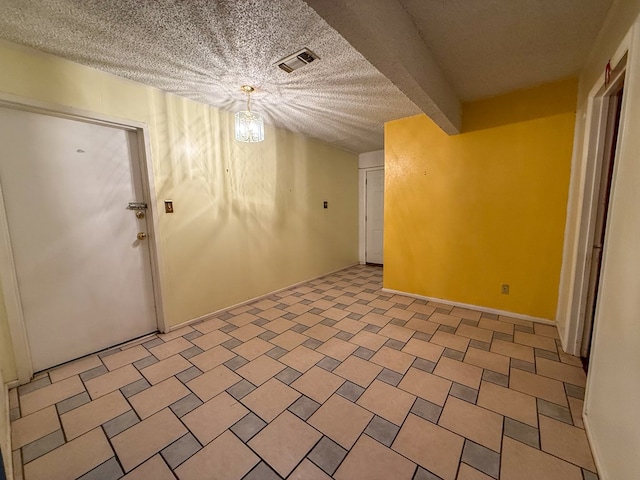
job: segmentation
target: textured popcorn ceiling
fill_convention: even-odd
[[[383,147],[383,122],[426,111],[444,130],[455,134],[460,124],[459,101],[489,96],[578,74],[594,41],[612,0],[358,0],[172,0],[0,0],[0,37],[227,110],[242,110],[246,102],[238,87],[248,83],[258,87],[252,103],[255,110],[264,113],[269,123],[358,152],[377,150]],[[322,59],[288,75],[273,65],[275,61],[307,46]]]

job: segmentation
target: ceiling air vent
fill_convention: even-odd
[[[317,55],[307,48],[305,48],[297,52],[284,58],[276,63],[277,66],[286,72],[290,73],[320,58]]]

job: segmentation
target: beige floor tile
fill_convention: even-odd
[[[122,478],[122,480],[175,480],[175,477],[160,455],[156,455],[151,458]]]
[[[454,307],[450,305],[444,303],[432,301],[429,301],[427,305],[432,306],[437,309],[446,310],[450,313]]]
[[[470,347],[467,352],[464,358],[464,362],[500,373],[504,375],[509,375],[510,365],[510,361],[509,357]]]
[[[203,480],[203,472],[207,472],[206,480],[239,480],[247,474],[260,460],[257,456],[232,433],[227,431],[194,455],[176,469],[176,474],[180,480]]]
[[[266,329],[278,334],[281,334],[297,324],[293,322],[284,318],[279,318],[272,321],[262,326]]]
[[[187,383],[187,387],[193,391],[203,402],[206,402],[241,380],[241,377],[223,365],[217,367],[197,377]]]
[[[481,328],[510,335],[514,335],[514,326],[513,324],[485,318],[481,318],[477,327]]]
[[[461,318],[457,316],[435,312],[429,317],[429,321],[431,322],[456,328],[460,325]]]
[[[514,343],[525,345],[550,351],[557,352],[555,340],[551,338],[547,337],[540,336],[519,331],[515,331],[514,336]]]
[[[387,310],[395,306],[395,303],[379,298],[377,298],[368,303],[376,308],[380,309]]]
[[[486,343],[490,343],[492,339],[493,335],[493,331],[464,324],[461,324],[456,331],[456,335],[458,335],[472,339],[478,340]]]
[[[302,324],[306,326],[311,327],[319,323],[323,320],[323,317],[309,312],[307,312],[297,317],[296,318],[296,322]]]
[[[411,297],[396,294],[388,300],[394,303],[403,305],[407,306],[415,302],[416,299]]]
[[[578,428],[542,415],[539,416],[541,449],[546,452],[587,469],[591,471],[597,471],[595,466],[586,434],[584,429]]]
[[[573,422],[573,424],[577,427],[585,429],[582,417],[582,413],[584,408],[584,404],[583,400],[572,397],[567,397],[569,404]]]
[[[395,307],[391,307],[384,315],[390,316],[397,319],[405,321],[409,321],[415,314],[415,312]]]
[[[256,314],[262,318],[270,321],[275,320],[275,319],[280,317],[286,313],[284,312],[286,311],[275,308],[270,308]]]
[[[140,418],[144,419],[170,405],[191,393],[181,382],[174,377],[171,377],[133,396],[128,399],[131,404]]]
[[[433,334],[438,330],[439,326],[437,323],[419,319],[413,318],[405,324],[404,327],[410,329],[418,331],[424,333],[429,334]]]
[[[458,434],[490,449],[499,453],[501,448],[503,421],[503,417],[491,411],[477,406],[452,396],[447,399],[446,404],[438,422],[439,425]]]
[[[539,375],[534,374],[517,369],[511,369],[509,385],[511,389],[531,395],[560,405],[567,406],[567,400],[563,384],[556,380]]]
[[[350,342],[368,349],[371,350],[376,351],[385,344],[388,338],[366,331],[361,331],[353,336],[349,341]]]
[[[129,364],[105,374],[91,379],[86,382],[85,383],[86,388],[92,399],[95,399],[129,384],[142,378],[140,374],[133,365]]]
[[[368,387],[371,383],[384,368],[355,356],[350,356],[337,367],[332,373],[340,376],[364,388]]]
[[[583,365],[582,360],[580,357],[571,355],[566,353],[561,350],[558,351],[558,352],[560,359],[561,362],[570,365],[580,367],[584,366]]]
[[[414,330],[391,324],[388,324],[379,331],[378,334],[383,336],[397,340],[401,342],[407,342],[413,335],[415,333]]]
[[[407,310],[413,311],[424,315],[430,315],[435,312],[436,308],[435,307],[414,302],[414,303],[411,304],[407,306]]]
[[[209,350],[190,358],[189,361],[203,372],[208,371],[235,357],[236,355],[221,345],[219,345]]]
[[[119,390],[108,394],[61,415],[60,419],[62,423],[67,440],[76,438],[88,432],[114,418],[130,410],[129,404]]]
[[[81,373],[96,367],[103,366],[99,356],[93,355],[66,364],[49,372],[49,376],[52,383],[54,383]]]
[[[465,352],[469,344],[470,340],[469,338],[462,337],[442,331],[438,331],[431,337],[430,342],[444,347],[453,349],[458,351]]]
[[[233,337],[221,331],[217,330],[214,330],[209,333],[203,335],[192,340],[192,343],[197,346],[203,350],[208,350],[229,340]]]
[[[502,456],[500,478],[504,480],[582,480],[582,474],[580,468],[553,456],[531,447],[504,436],[503,451]]]
[[[163,360],[144,368],[140,371],[145,378],[153,385],[158,383],[187,369],[193,367],[190,362],[180,355],[176,355],[167,359]]]
[[[335,329],[335,328],[320,324],[317,324],[302,333],[309,337],[316,339],[320,341],[325,342],[335,335],[339,333],[339,330]]]
[[[360,435],[365,429],[373,417],[372,413],[344,398],[334,393],[307,421],[308,423],[340,445],[347,450],[352,447]]]
[[[24,466],[24,475],[26,480],[66,480],[78,478],[115,455],[114,454],[107,439],[101,428],[97,428],[30,462]]]
[[[451,310],[450,315],[474,321],[479,321],[481,317],[481,312],[474,310],[459,307],[455,307]]]
[[[360,321],[355,320],[347,318],[344,318],[334,325],[334,328],[350,333],[355,335],[363,329],[367,325]]]
[[[350,305],[345,309],[351,312],[356,313],[360,315],[365,315],[371,312],[374,308],[374,307],[368,305],[364,305],[356,303]]]
[[[307,454],[321,437],[320,433],[288,411],[285,411],[249,441],[249,446],[257,453],[281,476],[286,477]]]
[[[547,325],[539,323],[534,323],[534,331],[536,335],[544,336],[556,339],[560,339],[556,325]]]
[[[379,327],[383,327],[390,322],[393,318],[389,316],[379,314],[371,312],[363,316],[360,320],[365,323],[374,325]]]
[[[141,345],[138,345],[133,347],[111,355],[104,357],[102,361],[108,370],[112,371],[137,361],[150,355],[149,351]]]
[[[12,449],[20,448],[34,441],[59,429],[60,425],[55,405],[51,405],[28,415],[11,422],[11,429]]]
[[[239,315],[255,308],[251,305],[249,305],[245,304],[240,306],[233,309],[229,310],[229,313],[235,316]]]
[[[263,355],[236,370],[236,373],[240,375],[258,387],[281,371],[287,367],[273,358]]]
[[[438,363],[433,373],[436,375],[440,376],[469,387],[476,389],[479,387],[482,376],[482,369],[478,367],[454,360],[447,357],[442,357]]]
[[[185,434],[187,430],[177,417],[167,408],[140,422],[112,438],[111,442],[126,473],[128,472]]]
[[[339,321],[346,317],[350,312],[335,307],[325,310],[322,314],[323,317],[329,318],[336,321]]]
[[[20,397],[20,405],[22,417],[28,415],[36,411],[54,404],[72,396],[76,395],[85,391],[85,389],[79,377],[76,375],[60,381],[26,394]]]
[[[239,314],[225,321],[236,326],[241,327],[254,321],[260,317],[258,317],[245,311],[245,312]]]
[[[318,367],[314,366],[308,371],[292,383],[291,386],[300,392],[318,402],[323,403],[345,382],[342,378]]]
[[[307,459],[304,459],[300,464],[291,474],[288,478],[288,480],[331,480],[331,478],[318,467]]]
[[[298,346],[308,340],[308,337],[293,331],[289,330],[270,340],[271,343],[287,350],[290,351],[294,349]]]
[[[410,414],[398,434],[392,446],[393,449],[445,480],[455,480],[459,462],[464,442],[463,438],[432,423],[414,415]]]
[[[193,344],[187,340],[179,336],[178,338],[171,340],[164,344],[149,349],[149,352],[153,354],[157,359],[162,360],[168,358],[183,351],[193,347]]]
[[[507,356],[532,363],[534,362],[534,349],[531,347],[517,344],[497,339],[493,339],[490,350],[491,352]]]
[[[534,323],[530,321],[507,316],[499,315],[498,320],[503,322],[510,323],[514,325],[518,325],[530,328],[533,328]]]
[[[181,419],[202,445],[205,445],[217,437],[243,417],[249,412],[246,408],[226,392],[223,392],[212,399],[183,416]]]
[[[452,384],[453,383],[440,377],[415,368],[410,368],[397,387],[438,405],[443,406],[445,402]]]
[[[401,351],[433,362],[438,362],[444,350],[444,347],[424,341],[412,338],[406,344]]]
[[[370,360],[372,362],[397,372],[403,374],[407,371],[415,359],[415,356],[383,346],[378,351]]]
[[[537,412],[536,399],[529,395],[488,382],[482,382],[478,396],[477,405],[532,426],[537,428]]]
[[[492,477],[488,476],[464,463],[461,463],[459,469],[457,480],[492,480]]]
[[[340,361],[344,361],[352,353],[359,347],[351,343],[335,338],[331,338],[322,345],[315,349],[320,353],[328,356]]]
[[[344,295],[335,298],[335,302],[338,304],[345,305],[347,306],[352,304],[358,301],[357,297],[352,297]]]
[[[228,325],[228,323],[218,318],[214,318],[199,324],[193,325],[193,328],[204,334],[210,333],[213,331]]]
[[[302,395],[298,392],[274,378],[272,378],[261,386],[244,397],[241,401],[255,413],[267,422],[270,422],[286,409]]]
[[[376,480],[410,480],[416,467],[412,462],[366,435],[362,435],[338,469],[334,476],[335,480],[353,480],[357,479]]]
[[[260,356],[267,352],[273,348],[272,344],[263,340],[259,338],[252,338],[252,339],[232,349],[232,351],[250,361]]]
[[[235,330],[230,332],[230,335],[234,337],[243,342],[245,342],[267,331],[263,328],[253,324],[248,324]]]
[[[335,306],[335,302],[330,301],[322,299],[320,299],[310,304],[313,308],[317,308],[319,309],[326,310],[331,308]]]
[[[323,355],[301,345],[279,358],[280,362],[285,364],[298,371],[304,373],[312,367],[325,356]]]
[[[10,409],[17,408],[19,407],[18,390],[17,388],[13,388],[9,390],[9,405]]]
[[[274,307],[279,304],[278,303],[272,300],[267,299],[263,299],[251,305],[251,309],[258,308],[256,309],[266,310]]]
[[[397,388],[380,381],[375,380],[360,397],[356,403],[397,425],[400,426],[406,417],[416,398],[415,396]]]
[[[586,375],[583,369],[580,367],[569,365],[540,357],[536,358],[536,370],[538,374],[568,383],[582,387],[586,387]]]
[[[194,329],[190,326],[186,326],[173,330],[165,334],[159,334],[156,336],[166,343],[170,341],[181,337],[185,335],[194,331]]]
[[[285,309],[286,312],[295,314],[296,315],[301,315],[307,312],[313,308],[309,306],[299,303],[297,304],[291,305],[286,308]]]

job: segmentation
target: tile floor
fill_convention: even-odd
[[[79,360],[38,375],[33,382],[10,392],[14,458],[18,478],[35,479],[251,479],[411,479],[594,480],[598,479],[581,420],[585,379],[579,360],[560,351],[556,328],[381,292],[381,268],[356,266],[222,314],[213,319]]]

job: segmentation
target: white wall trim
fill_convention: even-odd
[[[0,413],[4,416],[5,420],[6,430],[5,435],[0,444],[8,449],[3,448],[2,451],[6,477],[9,480],[14,478],[13,471],[13,453],[11,437],[10,411],[9,396],[9,388],[8,384],[5,384],[0,370],[0,385],[3,390],[2,394],[6,400],[4,407],[4,411]]]
[[[456,307],[475,310],[496,315],[507,316],[512,318],[550,325],[556,325],[556,322],[551,320],[502,310],[485,307],[469,304],[442,299],[434,297],[430,297],[386,288],[382,288],[383,292],[402,295],[422,300],[435,302]]]
[[[138,145],[138,161],[142,171],[141,177],[145,195],[149,203],[148,213],[151,217],[148,222],[150,243],[151,271],[156,307],[156,318],[159,331],[168,331],[163,307],[161,266],[162,261],[159,251],[159,239],[157,201],[155,194],[155,186],[148,127],[144,123],[110,116],[62,105],[17,96],[0,92],[0,106],[13,109],[43,114],[101,125],[111,126],[136,133]],[[0,279],[5,300],[10,334],[14,352],[18,381],[20,385],[29,382],[34,373],[26,333],[9,234],[3,199],[0,197]]]
[[[359,263],[355,263],[299,282],[298,282],[264,294],[215,311],[170,327],[169,331],[173,331],[186,326],[208,320],[220,314],[246,305],[260,300],[289,289],[300,286],[312,281],[353,267],[360,264]]]

